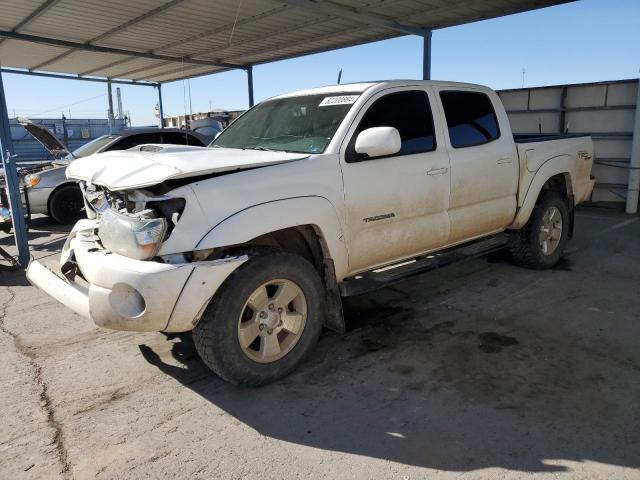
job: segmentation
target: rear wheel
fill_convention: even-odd
[[[298,255],[273,249],[250,252],[248,261],[231,274],[213,298],[193,332],[196,349],[205,363],[222,378],[233,383],[254,386],[271,382],[285,376],[299,365],[314,347],[321,331],[325,309],[323,287],[317,271],[308,261]]]
[[[535,269],[541,269],[550,268],[557,264],[561,257],[568,238],[569,222],[570,222],[569,209],[566,198],[556,191],[545,191],[540,197],[527,224],[520,230],[513,232],[509,247],[512,257],[518,264]]]
[[[83,213],[84,203],[81,190],[77,185],[65,185],[53,192],[49,201],[49,214],[56,222],[64,225],[74,223],[83,217]]]

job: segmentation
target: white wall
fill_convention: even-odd
[[[514,134],[557,134],[561,132],[590,134],[594,141],[596,161],[592,174],[596,177],[596,185],[591,200],[624,202],[626,198],[637,95],[638,80],[623,80],[585,84],[579,84],[498,91],[509,116]]]

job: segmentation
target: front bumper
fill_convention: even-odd
[[[118,330],[179,332],[191,330],[197,322],[209,301],[230,273],[247,260],[246,256],[226,258],[217,260],[178,264],[167,264],[150,261],[140,261],[109,252],[102,247],[96,235],[97,220],[80,220],[73,229],[63,248],[61,263],[74,260],[79,272],[70,279],[62,275],[59,268],[51,269],[36,260],[30,264],[27,273],[29,281],[77,313],[92,320],[101,327]]]

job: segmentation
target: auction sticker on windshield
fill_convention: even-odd
[[[319,105],[320,107],[327,106],[338,105],[353,104],[357,99],[359,95],[344,95],[342,96],[338,96],[326,97],[321,101]]]

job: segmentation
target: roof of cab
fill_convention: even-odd
[[[489,88],[485,86],[476,84],[450,81],[430,80],[418,80],[404,79],[402,80],[387,80],[368,82],[353,83],[332,85],[296,91],[272,97],[269,100],[308,95],[346,93],[360,94],[369,89],[375,87],[380,88],[398,86],[424,85],[444,87],[471,88],[485,90]]]

